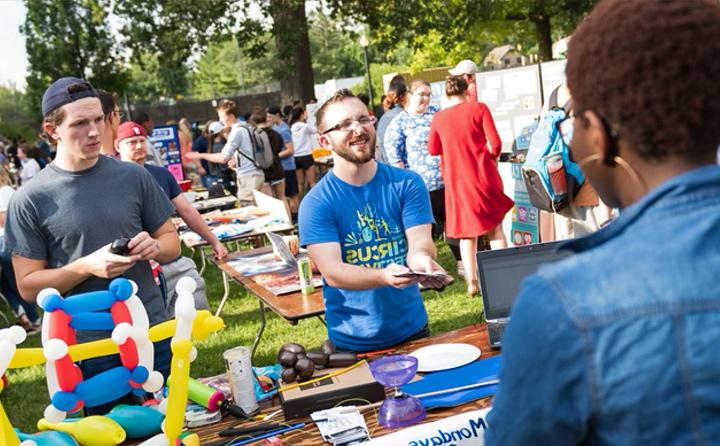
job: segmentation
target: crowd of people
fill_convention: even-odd
[[[543,268],[524,282],[503,340],[503,367],[486,438],[486,444],[713,444],[720,436],[718,391],[720,355],[714,328],[720,317],[720,302],[712,273],[720,264],[715,243],[719,230],[720,167],[716,166],[720,132],[712,123],[720,116],[720,5],[711,0],[677,2],[602,0],[576,29],[568,49],[566,96],[572,95],[572,108],[556,129],[589,183],[588,199],[579,200],[566,221],[589,219],[600,201],[621,212],[606,228],[572,227],[589,235],[563,244],[573,255]],[[177,121],[181,155],[187,176],[197,183],[234,185],[241,204],[251,204],[254,190],[262,190],[285,201],[298,220],[300,241],[322,274],[328,335],[339,349],[360,352],[386,348],[431,334],[420,288],[441,289],[452,279],[438,262],[434,238],[445,237],[463,268],[469,295],[478,293],[475,259],[479,236],[487,236],[491,249],[508,246],[500,224],[514,203],[504,193],[497,165],[502,145],[489,108],[477,99],[476,65],[467,59],[451,70],[444,86],[448,104],[442,111],[430,103],[431,88],[424,80],[407,84],[400,76],[391,79],[380,118],[349,90],[337,91],[318,108],[312,125],[303,106],[255,108],[244,118],[233,101],[222,101],[217,108],[218,120],[209,120],[195,136],[187,119]],[[39,290],[52,286],[64,295],[105,288],[113,277],[124,275],[137,283],[152,325],[171,318],[171,296],[157,278],[191,274],[192,262],[181,257],[178,236],[170,218],[175,212],[211,245],[217,258],[228,253],[188,203],[149,138],[154,124],[146,112],[125,123],[115,96],[75,77],[53,81],[42,98],[43,136],[49,144],[0,140],[0,208],[5,230],[2,245],[2,291],[26,329],[36,331],[39,316],[34,304]],[[332,153],[334,168],[319,179],[312,153],[316,143]],[[111,356],[81,362],[86,379],[120,362]],[[158,342],[155,349],[157,368],[168,376],[169,342]],[[273,165],[261,168],[255,159],[258,144],[273,152]],[[121,236],[129,239],[127,256],[110,253],[109,244]],[[206,297],[199,293],[195,305],[207,307]],[[99,333],[84,333],[82,341],[101,337]]]

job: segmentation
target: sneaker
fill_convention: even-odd
[[[23,314],[17,318],[17,325],[19,325],[25,330],[28,335],[36,334],[40,332],[41,328],[40,322],[32,323],[28,319],[27,315]]]

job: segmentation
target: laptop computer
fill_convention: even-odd
[[[520,285],[523,279],[537,271],[541,264],[554,262],[570,255],[569,250],[556,251],[557,247],[561,242],[552,242],[540,244],[528,245],[498,250],[486,251],[481,251],[477,253],[478,274],[482,296],[490,344],[493,348],[500,348],[502,335],[506,326],[509,321],[510,311],[520,289]]]

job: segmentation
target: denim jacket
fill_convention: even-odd
[[[503,368],[500,375],[501,382],[488,423],[486,445],[559,445],[582,444],[624,445],[655,445],[720,444],[720,288],[716,274],[720,274],[720,167],[708,166],[674,177],[622,212],[614,222],[590,236],[568,242],[563,247],[577,253],[557,263],[545,266],[523,283],[503,339]]]

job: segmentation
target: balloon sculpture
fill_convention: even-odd
[[[207,311],[195,311],[192,293],[196,286],[193,279],[182,278],[177,286],[176,320],[168,321],[150,328],[143,304],[136,295],[137,287],[133,282],[123,278],[112,280],[108,291],[98,291],[76,295],[63,299],[55,289],[45,289],[38,296],[38,302],[45,311],[42,330],[43,348],[16,349],[16,346],[25,340],[26,334],[22,328],[16,326],[0,331],[0,376],[9,368],[20,368],[45,363],[51,404],[46,408],[42,428],[73,430],[71,425],[56,426],[69,412],[78,410],[84,406],[93,407],[116,399],[130,392],[140,393],[158,390],[163,384],[162,375],[153,370],[153,343],[172,336],[171,349],[173,354],[168,398],[164,402],[163,408],[166,415],[163,425],[163,433],[142,444],[187,445],[199,444],[197,434],[181,433],[188,391],[189,365],[197,353],[190,339],[203,340],[224,326],[221,319],[213,316]],[[43,432],[33,435],[16,435],[0,403],[0,445],[15,446],[21,445],[73,444],[73,438],[62,432]],[[122,365],[84,381],[80,370],[73,362],[119,352]],[[80,344],[76,343],[75,330],[112,330],[111,338]],[[116,429],[106,429],[106,436],[115,437]],[[61,436],[67,443],[60,443]],[[109,309],[110,313],[100,312]]]
[[[19,326],[12,326],[8,328],[0,330],[0,375],[4,374],[7,369],[10,362],[15,353],[18,344],[23,343],[27,336],[25,330]],[[0,444],[10,446],[16,446],[21,442],[12,427],[1,404],[0,405]],[[2,381],[0,381],[0,393],[4,386]]]
[[[115,400],[132,391],[138,395],[159,390],[163,383],[163,376],[153,369],[154,354],[153,345],[148,336],[149,322],[143,304],[136,294],[138,286],[124,278],[117,278],[111,282],[109,290],[84,293],[62,298],[56,289],[44,289],[38,296],[38,303],[45,312],[42,329],[42,341],[46,364],[46,374],[51,403],[45,410],[45,419],[51,423],[57,423],[65,419],[67,412],[76,412],[84,406],[93,407]],[[68,347],[76,344],[75,330],[111,330],[111,339],[118,347],[122,365],[85,380],[79,368],[68,353]],[[109,309],[110,313],[100,311]]]

